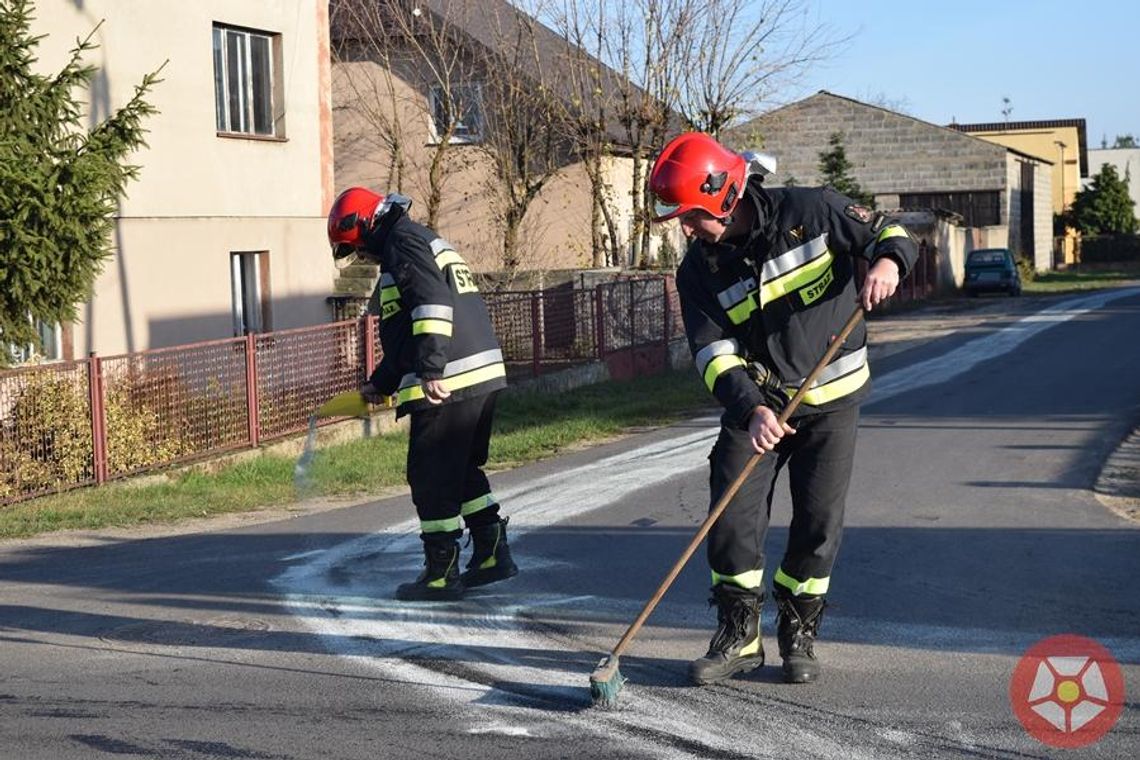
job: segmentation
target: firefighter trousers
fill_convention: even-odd
[[[822,596],[827,593],[832,569],[840,545],[846,497],[851,476],[859,411],[857,406],[800,418],[790,421],[797,432],[784,437],[773,452],[766,452],[708,534],[708,557],[714,584],[725,582],[761,591],[765,566],[765,543],[778,473],[788,468],[793,512],[783,559],[773,575],[772,584],[796,595]],[[747,431],[724,425],[710,455],[710,511],[741,471],[754,452]]]
[[[487,525],[498,521],[499,507],[483,469],[487,460],[497,392],[411,412],[410,431],[406,473],[416,511],[421,524],[421,536],[426,542],[436,538],[449,542],[461,536],[464,522],[469,528]]]

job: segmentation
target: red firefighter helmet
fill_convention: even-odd
[[[384,197],[365,188],[353,187],[342,192],[334,202],[329,212],[327,233],[332,249],[334,259],[343,259],[355,253],[357,249],[365,244],[364,233],[371,224],[374,216],[383,201]]]
[[[648,186],[655,203],[653,222],[661,222],[678,216],[696,208],[702,209],[717,218],[723,218],[731,214],[742,194],[746,178],[747,161],[745,157],[727,149],[707,133],[689,132],[676,137],[665,146],[656,160],[650,173]]]

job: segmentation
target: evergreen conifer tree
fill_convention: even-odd
[[[846,156],[842,133],[836,132],[829,137],[829,149],[819,153],[819,160],[818,169],[822,177],[822,183],[851,198],[871,208],[875,207],[873,195],[864,191],[856,180],[850,174],[852,166]]]
[[[83,62],[84,56],[98,46],[92,42],[95,30],[72,49],[66,66],[52,76],[41,75],[34,69],[39,38],[31,33],[33,8],[31,0],[0,0],[0,365],[10,361],[12,347],[38,344],[37,322],[53,323],[74,319],[78,305],[90,297],[95,279],[112,250],[110,235],[117,206],[128,182],[136,178],[140,167],[126,163],[131,153],[144,145],[142,120],[156,111],[143,98],[157,81],[158,70],[145,76],[128,103],[92,129],[84,128],[82,104],[76,97],[88,90],[97,69]]]
[[[1070,225],[1087,235],[1108,234],[1129,234],[1137,232],[1138,224],[1128,186],[1129,178],[1120,178],[1114,165],[1103,164],[1100,172],[1093,176],[1089,186],[1077,193],[1069,212]]]

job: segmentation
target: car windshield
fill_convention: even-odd
[[[1001,264],[1005,263],[1009,254],[1007,250],[1003,249],[988,249],[970,252],[967,263],[970,265],[980,265]]]

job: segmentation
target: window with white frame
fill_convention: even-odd
[[[436,85],[430,89],[429,96],[432,118],[433,137],[437,142],[451,128],[450,142],[461,143],[479,142],[484,136],[484,117],[482,91],[481,86],[477,84],[455,85],[450,88],[450,99],[443,87]]]
[[[213,49],[216,119],[216,128],[219,133],[241,134],[269,137],[283,137],[282,117],[283,109],[280,81],[280,35],[214,24],[213,29]]]
[[[269,330],[268,296],[268,272],[266,252],[233,252],[231,256],[231,272],[233,329],[236,336]]]
[[[62,332],[59,323],[51,323],[41,320],[33,320],[40,341],[38,346],[30,344],[25,346],[10,345],[8,348],[11,359],[16,364],[23,364],[40,361],[47,362],[63,360],[62,343]]]

